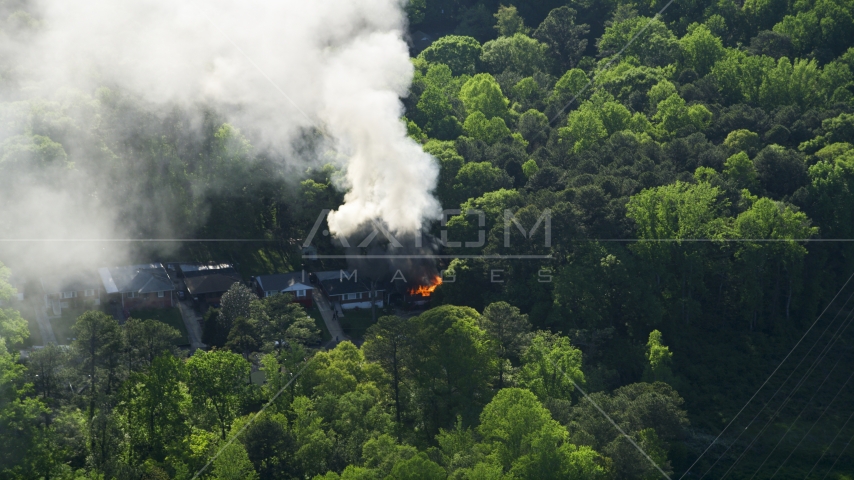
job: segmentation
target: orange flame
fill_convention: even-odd
[[[439,275],[432,278],[430,285],[419,285],[418,287],[410,289],[408,292],[411,295],[418,295],[424,297],[429,297],[435,290],[438,286],[442,284],[442,279]]]

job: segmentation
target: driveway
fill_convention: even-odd
[[[344,333],[339,321],[333,318],[333,308],[329,303],[328,299],[324,295],[317,292],[313,297],[324,320],[324,322],[332,338],[332,342],[330,344],[336,340],[341,341],[349,338]]]
[[[46,346],[52,343],[57,344],[56,338],[48,318],[43,304],[37,300],[35,300],[30,302],[30,307],[34,309],[35,313],[35,316],[44,345]]]
[[[206,347],[206,345],[202,343],[202,330],[200,321],[201,317],[194,309],[190,300],[179,301],[177,301],[181,315],[188,333],[188,337],[191,347],[191,353],[197,349]]]

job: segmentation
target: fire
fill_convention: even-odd
[[[416,288],[410,289],[408,293],[411,295],[418,295],[424,297],[429,297],[435,290],[438,286],[442,284],[442,280],[440,276],[436,276],[432,278],[430,285],[420,285]]]

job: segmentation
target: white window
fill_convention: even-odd
[[[351,293],[353,294],[348,294],[344,295],[346,301],[347,300],[351,300],[360,299],[361,297],[361,293]]]
[[[306,290],[297,290],[296,293],[296,297],[305,297],[306,295]]]
[[[163,298],[165,296],[165,292],[161,291],[158,291],[157,293],[157,297],[159,298]]]
[[[94,289],[87,289],[86,291],[85,289],[84,295],[87,297],[94,296],[95,294],[95,293]]]
[[[77,292],[63,292],[62,294],[62,298],[65,299],[72,298],[76,298],[77,296]]]
[[[129,292],[125,295],[127,295],[127,298],[135,298],[136,295],[135,292]]]

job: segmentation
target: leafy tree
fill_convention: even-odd
[[[54,344],[50,344],[41,349],[31,351],[27,364],[28,376],[36,395],[40,396],[48,406],[64,397],[63,393],[67,388],[67,382],[69,375],[70,355],[66,350]]]
[[[594,406],[593,401],[646,451],[652,454],[656,462],[665,472],[672,471],[665,454],[669,450],[668,444],[684,438],[688,422],[686,413],[682,408],[684,401],[671,386],[661,382],[651,383],[635,383],[618,388],[610,394],[602,393],[590,393],[591,401],[582,401],[573,407],[569,429],[571,439],[585,439],[585,443],[613,460],[613,472],[621,478],[654,478],[661,475],[656,468],[630,444]]]
[[[481,60],[487,68],[490,73],[498,74],[509,70],[528,77],[536,72],[545,72],[549,70],[547,51],[549,47],[522,33],[517,33],[512,36],[498,38],[485,43],[481,56]]]
[[[260,350],[263,344],[260,329],[257,321],[243,317],[239,317],[235,320],[229,335],[226,347],[237,353],[241,354],[248,360],[249,354]]]
[[[125,322],[123,334],[125,338],[124,343],[129,349],[127,360],[131,370],[137,370],[136,365],[140,365],[146,368],[150,366],[156,357],[162,354],[175,352],[175,343],[181,336],[177,329],[157,320],[142,320],[130,318]]]
[[[396,316],[385,316],[379,318],[376,324],[369,327],[365,335],[365,342],[362,348],[366,359],[379,363],[390,377],[395,408],[395,415],[398,427],[402,428],[402,413],[401,382],[404,376],[403,367],[406,362],[405,357],[408,353],[409,342],[407,338],[410,328],[405,320]]]
[[[481,317],[481,326],[496,344],[498,363],[498,389],[503,388],[506,363],[518,359],[523,349],[529,344],[531,327],[526,315],[520,313],[519,309],[505,302],[495,302],[486,307]]]
[[[628,45],[623,51],[623,55],[637,57],[644,65],[655,66],[662,66],[671,63],[674,59],[674,54],[679,51],[678,41],[673,34],[661,20],[638,16],[620,21],[616,21],[607,27],[598,41],[597,46],[601,57],[609,57],[620,51]],[[628,42],[634,38],[634,42]]]
[[[214,477],[218,480],[255,480],[259,478],[258,474],[255,470],[242,443],[234,442],[224,448],[220,453],[213,461],[213,469]]]
[[[608,133],[599,115],[591,109],[580,109],[571,113],[567,120],[567,126],[559,129],[559,133],[561,140],[567,144],[571,152],[577,153],[591,148],[599,142],[607,137]]]
[[[584,384],[584,375],[581,370],[582,352],[571,345],[569,338],[539,331],[534,336],[522,356],[522,365],[519,375],[519,384],[534,393],[542,402],[549,398],[569,400],[576,384]]]
[[[757,173],[754,164],[749,158],[745,152],[743,151],[729,157],[726,161],[724,169],[724,174],[735,182],[736,185],[742,188],[755,189],[757,182]]]
[[[580,103],[584,98],[576,98],[588,84],[588,79],[586,74],[581,70],[577,68],[573,68],[565,73],[556,83],[552,94],[549,101],[559,108],[563,108],[571,101],[575,98],[576,103]]]
[[[697,25],[686,35],[678,42],[682,53],[682,60],[685,66],[692,69],[700,76],[704,76],[710,72],[712,66],[726,54],[721,40],[712,33],[706,25]]]
[[[179,447],[188,433],[186,421],[190,399],[183,382],[185,379],[184,364],[173,356],[168,354],[154,358],[147,373],[134,373],[123,386],[117,410],[122,418],[123,427],[129,436],[128,454],[132,464],[138,464],[149,458],[163,462],[170,447]]]
[[[96,400],[100,392],[101,382],[99,374],[102,369],[106,370],[105,389],[108,395],[117,378],[118,362],[114,361],[119,352],[122,339],[120,328],[115,320],[102,312],[94,311],[87,311],[78,318],[73,328],[76,339],[72,346],[79,361],[81,370],[87,376],[89,403],[88,414],[90,423],[95,415],[95,408]]]
[[[413,402],[425,424],[425,433],[432,437],[439,433],[439,429],[451,426],[458,415],[462,416],[464,424],[471,424],[489,397],[489,384],[495,372],[495,357],[489,345],[486,333],[476,324],[479,316],[473,309],[465,307],[441,306],[427,311],[412,320],[413,328],[413,354],[405,368],[410,374],[414,391]]]
[[[429,86],[421,95],[416,107],[418,112],[424,119],[424,129],[435,138],[442,140],[449,140],[457,137],[461,130],[461,125],[455,114],[454,108],[447,94],[437,87]]]
[[[474,75],[476,71],[476,64],[480,57],[482,49],[481,45],[475,38],[455,35],[447,35],[434,42],[428,47],[420,53],[418,58],[423,59],[431,63],[441,63],[449,66],[454,75]]]
[[[508,137],[511,133],[509,129],[502,118],[496,117],[489,119],[481,112],[476,111],[467,117],[463,126],[464,132],[469,136],[476,139],[481,140],[490,145],[494,144],[504,138]]]
[[[705,129],[710,124],[712,117],[711,113],[704,105],[697,105],[687,106],[685,101],[677,94],[672,94],[657,105],[656,112],[652,119],[665,134],[674,135],[682,135]]]
[[[589,33],[589,27],[585,24],[576,24],[577,11],[567,6],[562,6],[552,10],[534,32],[533,37],[548,46],[551,54],[556,57],[556,66],[559,72],[563,73],[575,67],[587,46],[587,39],[583,38]]]
[[[524,26],[524,19],[519,15],[515,6],[509,6],[500,5],[498,11],[494,16],[497,22],[494,28],[497,30],[500,36],[510,37],[516,34],[516,33],[527,34],[529,30],[528,28]]]
[[[506,172],[492,165],[488,162],[480,162],[476,163],[467,163],[461,168],[456,177],[454,184],[455,204],[460,204],[467,199],[476,198],[488,192],[493,192],[511,186],[511,180]]]
[[[645,366],[644,375],[644,381],[653,382],[657,381],[671,383],[673,380],[670,365],[672,358],[672,353],[667,346],[663,345],[661,332],[657,330],[653,330],[650,334],[647,344],[646,356],[649,363]]]
[[[768,30],[763,30],[750,40],[749,52],[755,56],[767,56],[776,60],[782,57],[790,57],[793,47],[791,40],[787,35]]]
[[[407,459],[396,463],[392,469],[391,474],[391,478],[406,480],[443,480],[447,478],[447,474],[442,467],[429,459],[425,453],[422,452]]]
[[[566,429],[550,417],[549,412],[530,391],[514,388],[502,389],[483,410],[478,431],[483,438],[483,443],[497,463],[517,478],[576,478],[573,474],[581,474],[580,478],[591,478],[604,477],[605,470],[597,464],[597,454],[588,447],[578,447],[569,443]]]
[[[800,187],[807,183],[806,165],[802,155],[798,152],[786,149],[777,145],[771,145],[759,152],[754,160],[759,181],[763,188],[773,195],[780,197],[791,194]]]
[[[203,419],[219,429],[221,438],[225,439],[231,423],[238,416],[238,410],[246,385],[250,369],[249,363],[242,356],[226,351],[217,351],[205,352],[198,349],[195,354],[187,360],[187,384],[198,414]]]
[[[729,133],[724,141],[724,145],[728,147],[733,151],[741,151],[746,153],[749,155],[755,155],[761,144],[758,134],[752,132],[746,129],[738,129]]]
[[[275,414],[271,415],[266,411],[259,414],[247,428],[240,439],[255,470],[261,478],[274,478],[295,476],[299,473],[294,468],[292,456],[296,446],[293,433],[288,430],[288,418],[282,414]]]
[[[549,131],[549,120],[546,115],[536,110],[531,109],[522,114],[519,118],[517,125],[517,129],[525,141],[530,142],[528,144],[539,145],[547,140]]]
[[[18,311],[10,308],[6,308],[5,305],[12,297],[13,291],[11,286],[8,281],[11,274],[8,268],[0,261],[0,335],[7,343],[7,347],[20,344],[29,336],[26,320],[22,318]]]
[[[476,75],[467,81],[462,87],[460,91],[460,99],[469,115],[478,111],[489,119],[496,117],[505,118],[508,114],[508,109],[509,101],[503,94],[499,85],[491,75],[485,73]]]

